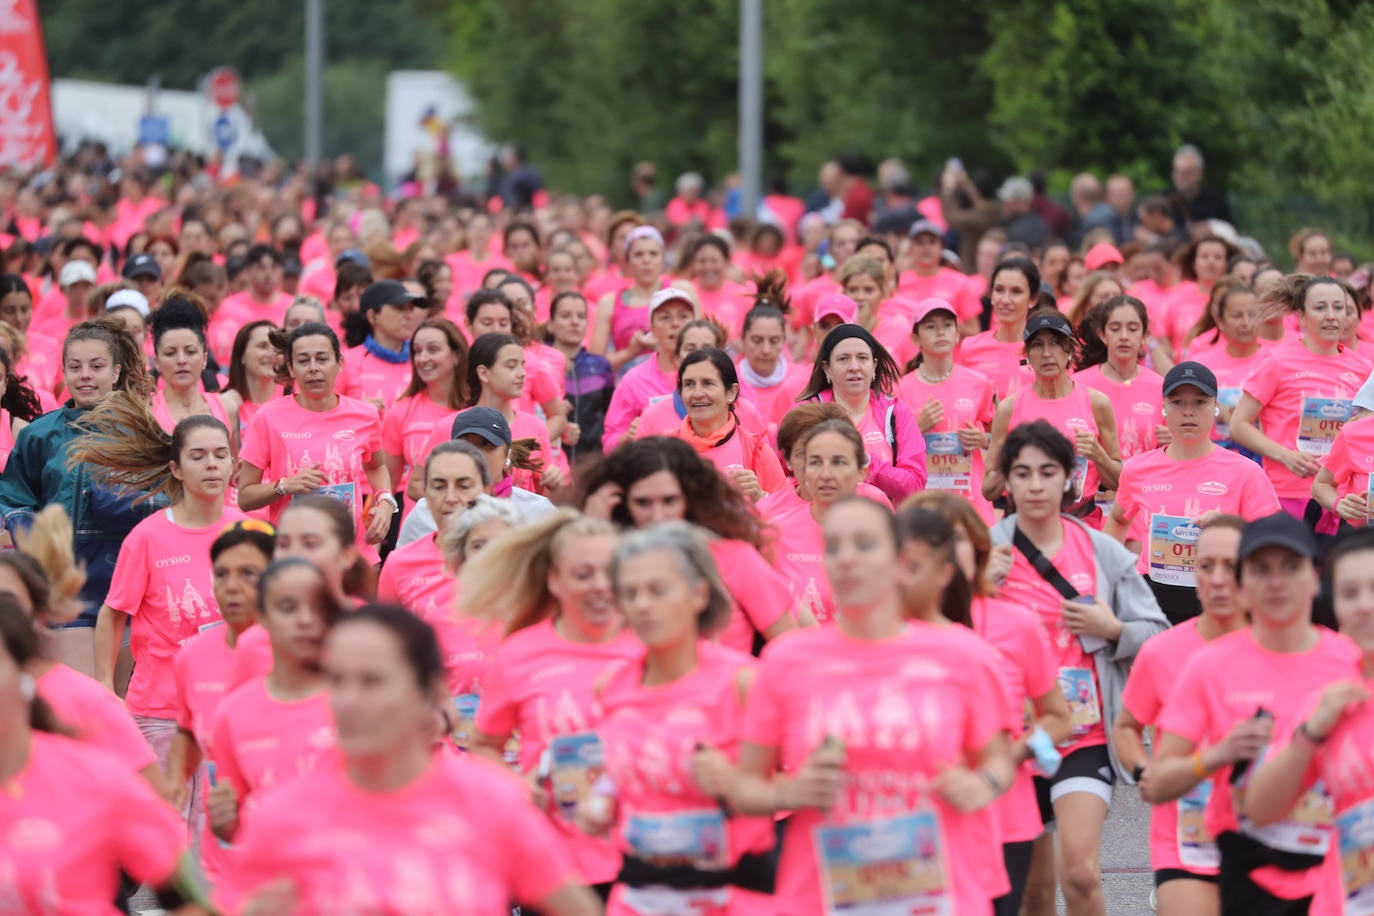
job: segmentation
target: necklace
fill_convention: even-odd
[[[918,373],[921,379],[928,384],[939,384],[949,379],[952,375],[955,367],[951,366],[950,370],[938,377],[932,377],[927,374],[923,366],[918,368]]]
[[[1128,377],[1123,374],[1118,370],[1108,361],[1103,363],[1104,368],[1110,368],[1113,373],[1117,376],[1121,383],[1128,384],[1138,376],[1141,367],[1137,364],[1134,372]]]

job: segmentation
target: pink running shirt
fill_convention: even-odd
[[[51,706],[59,721],[72,730],[75,739],[101,748],[113,755],[125,760],[131,771],[138,772],[157,762],[156,754],[133,720],[123,702],[97,681],[62,664],[56,664],[36,680],[38,694]]]
[[[1159,447],[1154,428],[1164,425],[1162,393],[1163,377],[1143,365],[1139,367],[1138,374],[1125,384],[1107,378],[1099,365],[1075,373],[1074,380],[1106,395],[1111,403],[1116,420],[1118,440],[1123,460]]]

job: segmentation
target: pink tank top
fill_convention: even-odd
[[[649,313],[648,306],[633,306],[626,301],[631,289],[626,287],[617,293],[611,318],[612,345],[614,349],[619,350],[627,348],[632,337],[649,329]],[[666,276],[660,280],[660,289],[665,288],[669,285],[669,280]]]
[[[166,401],[163,385],[159,380],[159,384],[153,395],[151,409],[154,417],[162,428],[168,433],[172,433],[176,424],[172,417]],[[202,382],[197,386],[209,409],[208,413],[229,427],[229,420],[222,402],[219,397],[206,393]]]
[[[14,445],[14,434],[12,428],[13,418],[7,410],[0,409],[0,472],[4,469]]]
[[[1074,442],[1077,430],[1085,430],[1098,437],[1099,429],[1092,410],[1090,389],[1085,385],[1075,382],[1069,394],[1064,398],[1049,400],[1039,397],[1031,384],[1024,388],[1014,396],[1010,420],[1010,428],[1038,419],[1045,419]],[[1077,457],[1073,476],[1075,504],[1095,498],[1099,483],[1095,464],[1082,457]]]

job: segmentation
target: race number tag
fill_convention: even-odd
[[[933,811],[916,813],[852,825],[818,826],[813,833],[822,875],[827,916],[888,916],[892,914],[921,914],[925,916],[948,916],[953,912],[943,860],[943,841],[939,823]]]
[[[968,494],[971,488],[972,456],[963,449],[956,432],[924,433],[928,477],[927,488]]]
[[[1156,583],[1193,588],[1197,586],[1194,568],[1196,542],[1201,532],[1189,518],[1158,514],[1151,517],[1149,548],[1149,578]]]
[[[721,870],[728,865],[725,817],[719,809],[633,814],[626,820],[624,838],[638,858],[658,864],[688,864],[699,870]]]
[[[1089,459],[1083,456],[1076,456],[1071,478],[1071,490],[1072,502],[1076,504],[1083,501],[1089,463]]]
[[[1234,409],[1238,404],[1243,392],[1242,388],[1224,388],[1218,390],[1217,401],[1220,406],[1229,409]],[[1215,425],[1215,433],[1217,441],[1230,441],[1229,423],[1225,423],[1218,420]]]
[[[1211,795],[1213,784],[1211,780],[1204,780],[1177,801],[1177,847],[1180,863],[1187,868],[1214,869],[1220,867],[1220,854],[1214,839],[1205,827],[1205,810]]]
[[[1333,829],[1333,804],[1320,779],[1309,791],[1304,794],[1284,820],[1258,828],[1242,814],[1240,818],[1240,832],[1261,842],[1272,849],[1284,852],[1323,856],[1329,851]]]
[[[552,796],[559,811],[568,821],[573,818],[577,805],[590,794],[591,788],[602,775],[604,764],[604,748],[598,735],[594,733],[581,733],[555,737],[550,744]]]
[[[1071,714],[1071,736],[1075,739],[1083,737],[1101,723],[1102,716],[1096,681],[1092,670],[1084,668],[1067,668],[1059,668],[1058,678],[1061,689],[1067,699]]]
[[[1324,456],[1328,454],[1335,437],[1349,417],[1353,403],[1350,399],[1308,397],[1303,399],[1296,445],[1298,451],[1309,454]]]
[[[330,484],[319,487],[312,493],[335,499],[343,503],[352,514],[356,503],[356,485],[350,482],[346,483]]]
[[[467,750],[476,733],[475,724],[475,718],[479,707],[480,697],[475,694],[463,694],[456,697],[454,701],[457,715],[453,731],[453,739],[456,746],[461,750]]]
[[[1341,814],[1336,820],[1345,900],[1344,913],[1348,916],[1374,916],[1374,800],[1366,800]]]

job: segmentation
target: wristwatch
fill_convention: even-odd
[[[280,497],[287,495],[285,484],[285,478],[281,478],[276,483],[274,487],[274,491],[277,496]]]
[[[1145,770],[1145,763],[1137,763],[1133,768],[1131,776],[1134,783],[1139,783]]]

